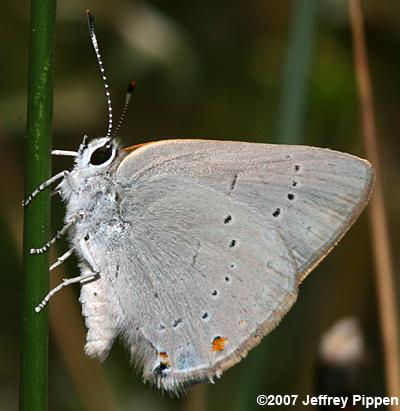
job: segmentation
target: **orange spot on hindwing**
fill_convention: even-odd
[[[222,351],[225,347],[226,342],[228,341],[227,338],[219,336],[218,336],[213,339],[212,344],[211,351]]]
[[[160,352],[158,353],[159,361],[158,363],[153,370],[154,375],[160,377],[165,377],[168,373],[170,367],[170,363],[168,354],[165,352]]]
[[[168,354],[165,352],[160,352],[159,355],[161,361],[159,362],[162,364],[163,364],[168,367],[170,365],[169,358]]]

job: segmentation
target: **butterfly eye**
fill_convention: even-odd
[[[99,165],[103,164],[108,161],[111,157],[113,153],[113,149],[111,145],[106,144],[106,145],[100,147],[95,150],[91,155],[90,160],[90,164],[93,165]]]

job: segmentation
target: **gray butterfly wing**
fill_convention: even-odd
[[[118,167],[116,178],[124,194],[120,207],[120,217],[132,227],[122,252],[115,246],[108,255],[112,265],[118,265],[120,279],[112,285],[125,319],[124,334],[128,344],[141,353],[145,378],[155,381],[164,388],[173,390],[185,383],[214,377],[237,362],[268,332],[277,324],[295,301],[299,282],[327,253],[344,234],[367,203],[373,180],[373,171],[368,163],[355,157],[328,150],[305,147],[194,140],[174,140],[148,144],[130,153]]]

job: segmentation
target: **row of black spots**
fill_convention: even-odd
[[[211,296],[214,298],[217,298],[219,294],[219,293],[217,289],[215,289],[211,292]],[[209,318],[209,314],[206,312],[204,312],[201,317],[203,320],[207,320]],[[224,281],[228,283],[231,281],[231,277],[227,275],[223,278],[226,280]],[[231,263],[230,267],[233,268],[234,268],[237,266],[233,263]]]
[[[176,319],[173,324],[173,328],[177,328],[183,321],[182,319]],[[201,319],[204,320],[208,320],[210,316],[208,312],[204,312],[203,314],[202,312]],[[160,328],[159,326],[160,331],[164,331],[166,328],[164,325],[160,324]],[[217,293],[215,295],[219,294],[215,291],[213,291]],[[230,279],[226,280],[229,281],[230,281]],[[213,296],[214,294],[214,293],[212,294]]]
[[[211,296],[214,298],[217,298],[219,294],[218,290],[216,289],[215,289],[211,292]],[[232,240],[230,244],[230,248],[234,247],[237,245],[237,241],[236,240]],[[228,283],[231,281],[231,277],[227,275],[223,278],[226,280],[224,281]],[[236,268],[236,264],[232,262],[230,265],[231,270],[232,269]],[[208,317],[208,313],[204,313],[202,317],[202,319],[207,319]]]
[[[234,248],[238,245],[238,241],[236,239],[232,239],[229,245],[230,250],[231,249]],[[232,217],[233,216],[229,215],[225,218],[224,223],[226,224],[230,223],[232,221]],[[217,290],[214,290],[212,294],[213,297],[217,296]],[[230,267],[232,268],[236,267],[234,263],[231,263]],[[224,280],[229,281],[229,277],[226,276]]]
[[[183,319],[181,318],[177,318],[179,319],[174,320],[172,327],[175,329],[183,323]],[[164,332],[166,330],[166,326],[163,324],[159,324],[159,330],[160,332]]]
[[[295,164],[294,166],[294,170],[295,172],[299,172],[301,170],[301,166],[299,164]],[[298,185],[298,181],[294,179],[292,182],[292,186],[295,187],[299,186]],[[288,194],[288,197],[290,200],[289,196]],[[293,196],[292,200],[294,198]]]
[[[281,208],[277,207],[272,213],[272,216],[275,218],[279,217],[281,214]],[[295,198],[295,194],[291,193],[289,193],[287,194],[287,198],[289,201],[293,201]],[[295,182],[296,184],[297,186],[297,182]]]
[[[232,222],[232,214],[231,216],[230,214],[226,216],[224,220],[224,224],[228,224]],[[229,248],[234,248],[237,244],[237,240],[233,239],[232,239],[229,245]]]
[[[289,193],[287,194],[287,198],[289,201],[293,201],[295,198],[295,194],[293,193]],[[274,211],[273,215],[274,217],[278,217],[280,215],[280,211],[282,211],[278,208]],[[302,167],[298,164],[295,164],[294,166],[294,170],[295,172],[299,172],[301,168]],[[292,183],[292,187],[296,187],[298,186],[298,182],[297,180],[293,180]]]
[[[301,166],[299,164],[295,164],[294,166],[294,170],[295,172],[299,172],[301,170]],[[294,187],[298,186],[298,181],[294,179],[292,182],[292,186]],[[288,194],[288,197],[290,200],[289,196]],[[294,198],[293,196],[292,200]]]
[[[217,297],[219,293],[217,289],[215,289],[211,292],[211,296],[215,298]],[[231,277],[228,275],[227,274],[224,278],[225,282],[229,283],[231,281]]]
[[[299,172],[301,168],[299,164],[295,164],[297,165],[294,165],[294,170],[295,172]],[[295,187],[299,186],[298,185],[298,181],[294,179],[292,182],[292,186]],[[288,199],[290,200],[294,199],[294,196],[290,194],[288,194]],[[290,195],[293,198],[289,198]]]
[[[176,329],[177,328],[183,323],[183,319],[181,318],[177,318],[179,319],[174,320],[172,327],[172,328]],[[159,331],[162,332],[166,330],[166,329],[165,325],[161,324],[159,326]],[[204,312],[206,313],[202,314],[202,319],[206,319],[209,317],[208,313]],[[139,330],[139,326],[135,329],[138,331]],[[216,289],[215,292],[217,292]],[[214,295],[213,293],[212,295]],[[215,295],[217,295],[216,293]]]
[[[295,195],[293,193],[289,193],[287,194],[287,198],[289,201],[293,201],[295,199]],[[301,168],[302,167],[298,164],[295,164],[294,166],[294,170],[295,172],[299,172]],[[292,182],[292,186],[294,187],[298,186],[298,182],[297,180],[293,180]],[[278,215],[280,214],[279,212]],[[274,216],[275,218],[275,215]]]

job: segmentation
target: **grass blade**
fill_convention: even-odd
[[[288,43],[287,54],[284,71],[282,87],[281,105],[279,115],[279,122],[277,131],[278,137],[277,142],[287,144],[298,144],[301,139],[307,86],[314,43],[315,24],[318,7],[318,0],[295,0],[290,35]]]

